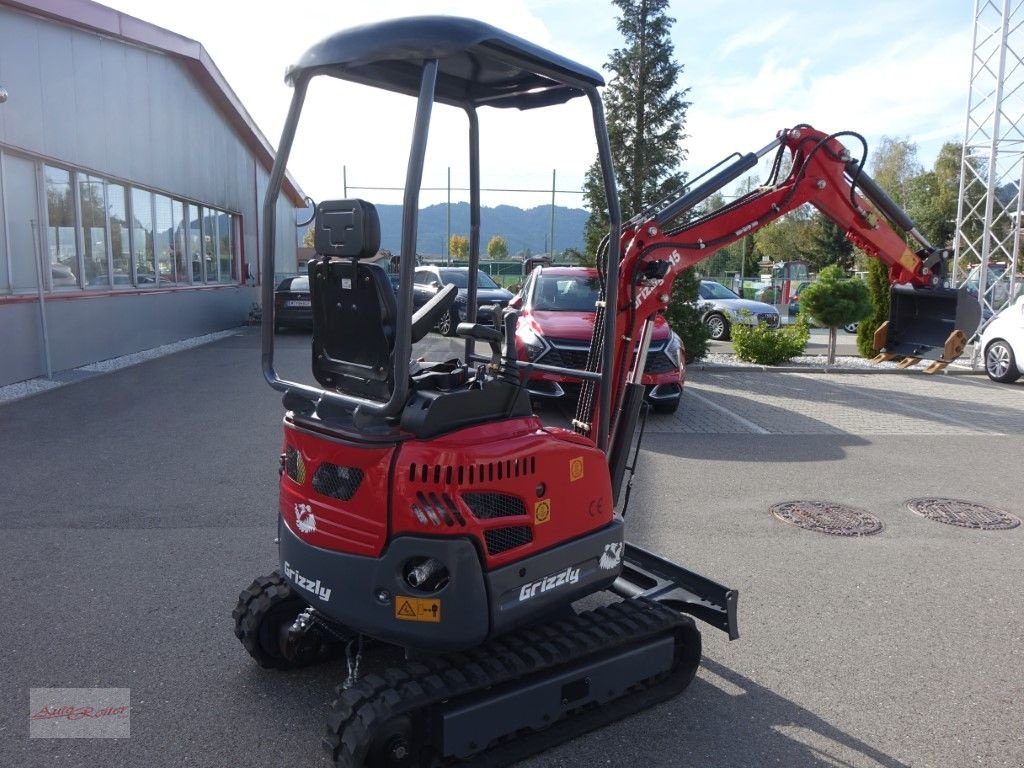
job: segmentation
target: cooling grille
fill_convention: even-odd
[[[508,494],[476,492],[477,493],[461,493],[462,499],[476,518],[482,520],[514,516],[525,516],[527,512],[525,505],[519,497]]]
[[[427,493],[417,492],[416,497],[417,501],[411,505],[411,512],[418,522],[422,525],[432,524],[436,527],[446,526],[451,527],[455,525],[466,526],[466,521],[451,498],[445,492],[439,495],[433,492]]]
[[[533,529],[529,526],[514,526],[508,527],[491,529],[484,532],[487,549],[490,555],[495,555],[519,546],[531,543],[533,539]]]
[[[323,463],[317,468],[312,481],[313,488],[317,493],[344,501],[351,499],[356,492],[363,479],[363,473],[360,469],[336,465],[329,463]]]
[[[506,459],[492,462],[457,465],[424,464],[410,463],[408,470],[408,480],[415,483],[428,484],[441,484],[465,486],[529,476],[536,473],[536,457],[531,456]]]

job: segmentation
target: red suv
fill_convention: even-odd
[[[542,267],[533,270],[509,306],[520,311],[516,333],[517,356],[520,360],[582,370],[586,365],[600,285],[596,269],[581,267]],[[646,399],[658,413],[674,413],[679,405],[685,373],[685,356],[680,338],[672,331],[663,316],[659,315],[654,326],[642,382],[646,388]],[[576,393],[579,381],[568,376],[542,371],[532,371],[528,381],[528,388],[532,396],[539,398],[557,398]]]

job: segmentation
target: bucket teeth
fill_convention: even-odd
[[[944,361],[934,361],[929,366],[924,369],[924,374],[934,374],[941,371],[947,367],[948,363]]]
[[[889,322],[887,319],[874,332],[872,340],[874,349],[883,349],[886,345]]]
[[[958,329],[951,332],[944,345],[943,352],[943,360],[948,361],[952,361],[963,353],[968,340],[963,331]]]
[[[905,369],[918,363],[921,358],[915,357],[906,357],[898,363],[896,367],[900,369]]]
[[[869,361],[873,364],[876,364],[893,360],[898,356],[896,354],[884,353],[880,353]]]

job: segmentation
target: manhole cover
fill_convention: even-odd
[[[908,500],[906,504],[911,511],[926,518],[947,524],[968,528],[986,530],[1005,530],[1014,528],[1020,525],[1020,519],[1007,512],[968,501],[954,499],[925,497]]]
[[[772,515],[784,522],[804,529],[842,536],[861,536],[879,533],[883,528],[882,521],[867,512],[853,507],[826,501],[788,501],[773,505],[770,509]]]

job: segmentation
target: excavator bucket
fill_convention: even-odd
[[[889,320],[876,331],[874,342],[881,353],[876,360],[904,357],[917,362],[922,359],[947,363],[959,356],[979,326],[981,312],[978,300],[964,289],[916,289],[902,284],[891,287]]]

